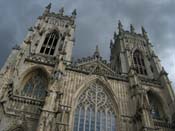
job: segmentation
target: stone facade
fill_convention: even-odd
[[[64,8],[60,9],[59,13],[50,12],[51,3],[45,9],[43,15],[39,16],[34,27],[30,28],[26,37],[20,46],[15,46],[1,70],[0,75],[0,131],[91,131],[158,131],[175,131],[175,96],[170,82],[164,69],[160,64],[159,58],[155,55],[145,30],[142,26],[142,34],[137,34],[131,24],[131,31],[125,31],[120,21],[118,24],[118,33],[114,32],[114,38],[110,41],[111,55],[109,63],[101,57],[97,46],[93,55],[86,58],[79,59],[75,62],[71,62],[72,50],[75,39],[74,35],[75,27],[76,10],[73,11],[71,16],[64,15]]]

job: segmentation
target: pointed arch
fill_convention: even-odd
[[[133,61],[135,69],[137,73],[143,75],[147,75],[147,71],[145,62],[144,57],[141,51],[137,49],[133,52]]]
[[[166,120],[171,118],[170,117],[168,114],[169,114],[168,111],[169,113],[168,109],[169,109],[167,104],[159,93],[158,93],[153,89],[151,89],[147,91],[147,94],[150,106],[151,106],[151,112],[150,112],[153,119],[162,119]]]
[[[39,67],[34,67],[29,69],[25,72],[24,73],[22,79],[21,77],[20,92],[21,96],[23,96],[36,99],[40,100],[44,100],[46,95],[46,91],[48,86],[48,75],[47,71],[43,68]]]
[[[40,52],[42,54],[50,55],[54,55],[56,48],[58,42],[60,38],[60,34],[59,31],[55,30],[57,29],[54,29],[50,30],[50,31],[46,33],[44,40],[41,47]]]
[[[72,129],[76,127],[74,125],[76,122],[77,109],[86,112],[86,114],[89,113],[96,113],[95,117],[97,118],[95,119],[99,119],[99,116],[97,115],[100,115],[101,119],[99,120],[101,120],[103,115],[102,114],[108,112],[104,112],[105,110],[105,109],[109,111],[108,113],[110,114],[110,118],[106,116],[105,119],[109,118],[110,121],[111,119],[111,123],[110,123],[112,126],[112,119],[115,121],[112,127],[114,131],[116,127],[119,131],[120,129],[120,113],[117,100],[116,101],[115,95],[110,85],[105,78],[104,78],[96,76],[91,78],[90,79],[80,86],[80,87],[76,92],[73,98],[74,102],[72,104],[73,110],[72,108],[70,123],[73,127],[71,127]],[[105,97],[100,99],[105,99],[106,97],[109,101],[108,100],[108,105],[110,102],[111,106],[106,106],[106,108],[104,108],[99,107],[98,111],[94,112],[97,108],[93,106],[90,103],[87,107],[86,105],[86,111],[84,107],[82,108],[80,100],[83,95],[88,94],[88,92],[98,93],[96,95],[96,96],[91,95],[93,100],[93,98],[101,97],[100,96],[97,95],[100,91],[104,96]],[[96,120],[96,128],[99,123]],[[93,101],[89,98],[88,97],[89,101]],[[99,90],[99,92],[96,92],[96,90]],[[88,100],[86,99],[85,101],[87,102]],[[102,101],[104,102],[103,105],[105,102],[105,100]],[[76,129],[73,130],[76,131]],[[101,114],[98,113],[103,113]],[[109,109],[107,108],[111,108]],[[100,112],[99,110],[100,108]],[[81,117],[83,117],[82,115]],[[81,128],[80,126],[79,128]],[[84,128],[86,128],[85,126]],[[89,106],[90,105],[92,106]],[[87,117],[86,118],[87,120]]]

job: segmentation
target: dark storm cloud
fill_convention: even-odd
[[[5,60],[10,52],[11,48],[16,44],[22,43],[21,42],[26,33],[27,29],[34,21],[34,20],[38,14],[39,16],[39,10],[42,9],[39,4],[37,5],[33,0],[33,2],[26,0],[28,1],[22,0],[13,0],[15,1],[9,0],[1,0],[0,3],[0,19],[1,17],[0,24],[0,38],[1,42],[0,55],[0,66],[2,66]]]
[[[99,44],[102,56],[108,59],[110,55],[109,46],[109,42],[113,36],[113,32],[117,30],[117,21],[120,19],[123,23],[125,29],[129,29],[128,28],[131,22],[139,33],[142,25],[146,28],[150,39],[153,44],[155,49],[163,64],[169,73],[171,80],[175,82],[175,52],[174,54],[175,47],[174,43],[175,39],[174,35],[175,33],[175,7],[174,9],[175,3],[173,0],[161,0],[157,1],[149,0],[83,0],[60,0],[62,1],[55,0],[51,0],[53,7],[52,11],[58,11],[61,6],[65,7],[66,14],[71,12],[76,7],[78,12],[77,19],[76,38],[76,42],[73,54],[74,58],[78,58],[92,54],[96,45]],[[21,42],[26,34],[27,28],[33,25],[36,19],[42,12],[44,8],[50,1],[42,0],[1,0],[0,3],[0,35],[1,43],[0,54],[1,58],[0,63],[1,66],[10,51],[10,49],[12,46]]]

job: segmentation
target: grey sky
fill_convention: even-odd
[[[113,33],[117,28],[117,22],[120,18],[123,24],[125,29],[128,29],[131,22],[135,27],[138,33],[140,31],[140,27],[143,25],[147,31],[150,39],[154,46],[154,48],[161,60],[162,65],[163,65],[169,74],[171,81],[173,81],[173,85],[175,85],[175,43],[174,45],[175,37],[175,0],[161,0],[157,1],[151,0],[0,0],[0,38],[1,42],[0,55],[0,66],[2,66],[5,60],[10,52],[11,48],[16,44],[20,44],[25,36],[27,32],[27,28],[34,25],[37,17],[42,13],[45,6],[50,2],[52,2],[52,11],[57,12],[60,7],[64,6],[66,14],[70,14],[75,7],[78,13],[76,23],[77,23],[76,36],[76,44],[74,48],[73,53],[74,58],[78,58],[92,54],[96,45],[98,44],[100,48],[102,56],[108,59],[110,55],[109,44],[110,39],[113,37]]]

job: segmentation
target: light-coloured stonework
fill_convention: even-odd
[[[76,15],[75,9],[70,16],[64,15],[64,8],[60,9],[59,13],[50,12],[51,3],[45,9],[43,14],[39,16],[34,27],[30,28],[26,37],[20,46],[15,46],[12,51],[0,72],[0,131],[175,131],[175,96],[170,82],[164,69],[160,64],[160,60],[155,54],[146,32],[142,26],[142,34],[137,34],[131,24],[131,31],[125,31],[120,21],[118,24],[118,33],[114,33],[114,38],[110,41],[111,55],[109,63],[101,57],[97,46],[93,55],[80,59],[75,62],[71,60],[73,47],[75,39],[74,33],[76,27],[75,23]]]

